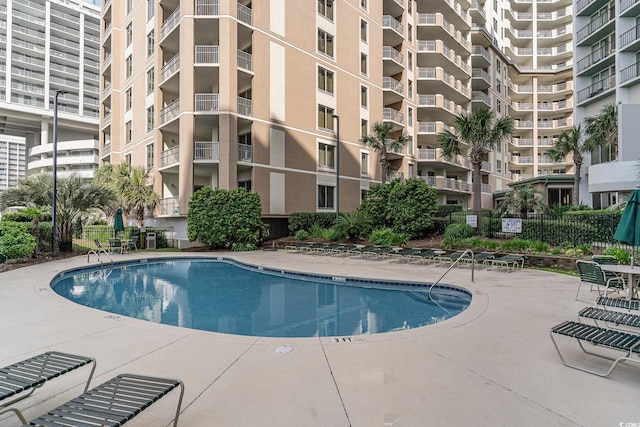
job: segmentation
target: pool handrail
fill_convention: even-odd
[[[428,291],[429,299],[433,300],[431,296],[432,289],[445,277],[448,272],[468,254],[471,253],[471,280],[474,284],[474,279],[475,261],[474,263],[475,255],[471,249],[466,249],[447,269],[430,287]]]

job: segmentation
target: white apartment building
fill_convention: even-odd
[[[419,177],[436,188],[440,204],[453,203],[471,207],[471,164],[464,155],[446,159],[439,148],[438,133],[451,127],[457,114],[479,108],[492,108],[500,116],[510,114],[518,120],[515,139],[486,154],[482,168],[482,205],[492,207],[494,191],[504,190],[514,180],[570,171],[570,162],[550,163],[544,154],[553,138],[572,125],[572,53],[571,0],[551,2],[470,2],[463,0],[317,0],[313,2],[228,0],[109,0],[102,7],[100,163],[127,162],[149,168],[162,202],[156,214],[165,224],[183,222],[192,193],[205,184],[227,189],[242,186],[261,195],[264,216],[278,218],[299,211],[335,211],[338,198],[341,212],[354,210],[369,187],[381,179],[377,154],[359,141],[377,121],[393,125],[393,137],[405,132],[411,142],[401,152],[389,153],[393,177]],[[340,144],[336,139],[340,123]]]
[[[3,192],[11,188],[16,187],[19,179],[25,176],[26,145],[24,138],[0,134],[0,192]]]
[[[581,192],[585,196],[581,202],[597,207],[604,207],[625,200],[629,193],[640,184],[640,142],[637,137],[640,133],[640,60],[640,0],[579,0],[574,3],[576,35],[576,66],[574,70],[575,88],[577,96],[575,113],[577,121],[581,122],[587,117],[593,117],[600,113],[603,106],[613,103],[618,105],[618,141],[616,145],[602,148],[587,158],[589,167],[584,168]]]
[[[98,164],[100,15],[99,1],[91,0],[0,0],[0,134],[20,136],[26,138],[27,150],[27,173],[52,170],[52,151],[54,95],[56,91],[64,91],[58,98],[58,154],[59,174],[75,172],[86,177],[91,177]]]

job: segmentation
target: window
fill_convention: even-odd
[[[153,30],[148,33],[147,38],[147,58],[148,58],[153,55],[154,51],[155,41],[154,34],[154,30]]]
[[[411,52],[407,52],[408,62],[408,69],[412,71],[413,69],[413,53]]]
[[[361,187],[361,201],[365,199],[368,192],[368,189],[362,189]]]
[[[125,104],[126,102],[125,108],[126,106],[125,111],[129,111],[132,107],[132,88],[128,88],[125,93],[126,94],[125,99]]]
[[[361,152],[361,175],[366,176],[368,176],[369,172],[369,153],[363,152]]]
[[[502,73],[501,72],[501,62],[499,58],[496,58],[496,69],[498,74]]]
[[[361,138],[364,138],[368,136],[368,121],[364,119],[362,119],[361,122]]]
[[[496,108],[498,113],[501,113],[501,100],[497,100],[497,104]]]
[[[361,73],[366,75],[367,73],[367,55],[363,53],[361,53],[360,64],[360,69]]]
[[[155,0],[147,0],[147,21],[151,20],[153,18],[154,14],[154,8]]]
[[[126,0],[126,13],[128,14],[132,11],[133,7],[133,0]]]
[[[318,51],[327,55],[333,58],[333,36],[329,34],[324,31],[319,29],[318,32]]]
[[[132,23],[129,23],[126,27],[126,45],[127,47],[131,45],[132,41]]]
[[[334,113],[334,109],[318,104],[318,126],[323,129],[332,130],[334,129],[334,121],[332,116]]]
[[[334,207],[334,191],[335,187],[331,186],[322,185],[318,185],[318,208],[324,208],[326,209]]]
[[[318,0],[318,13],[328,19],[332,21],[333,21],[333,14],[334,0]]]
[[[238,144],[251,145],[252,143],[252,136],[251,132],[247,132],[249,133],[246,133],[238,135]]]
[[[501,93],[501,83],[500,79],[496,79],[496,90],[500,95]]]
[[[360,4],[361,8],[366,9],[367,9],[368,5],[368,0],[360,0]]]
[[[412,31],[412,27],[413,28],[411,24],[408,24],[408,41],[411,42],[413,41]]]
[[[132,161],[132,158],[130,153],[128,154],[126,154],[124,158],[124,163],[131,165]]]
[[[147,170],[151,170],[154,166],[155,156],[154,148],[154,144],[152,143],[146,146],[146,166]]]
[[[149,132],[153,130],[154,128],[154,107],[153,105],[147,108],[147,124],[146,131]]]
[[[251,184],[252,184],[251,180],[246,180],[244,181],[239,181],[238,184],[238,188],[243,188],[248,191],[250,192],[252,188]]]
[[[367,21],[363,20],[361,20],[360,25],[360,36],[362,41],[367,42],[368,38],[367,39],[368,26]]]
[[[413,110],[412,108],[408,108],[408,113],[407,126],[409,127],[413,127]]]
[[[328,70],[318,66],[318,89],[333,94],[334,92],[334,73]]]
[[[502,162],[499,160],[497,160],[496,167],[496,172],[501,173],[501,166]]]
[[[147,95],[148,95],[154,92],[155,77],[154,68],[152,68],[147,71]]]
[[[128,121],[125,126],[125,144],[127,144],[131,143],[132,139],[132,122],[130,121]]]
[[[366,108],[367,108],[368,104],[368,88],[365,86],[361,86],[361,97],[360,101],[361,103],[361,107]]]
[[[409,15],[412,15],[412,0],[409,0],[407,3],[407,10]]]
[[[410,80],[408,80],[408,98],[412,99],[413,97],[413,82]]]
[[[318,148],[318,166],[322,167],[334,169],[335,167],[335,146],[323,143],[319,143]]]
[[[126,77],[127,78],[131,77],[132,73],[132,56],[128,56],[126,59],[125,67]]]
[[[412,164],[408,164],[408,178],[410,179],[414,177],[414,165]]]

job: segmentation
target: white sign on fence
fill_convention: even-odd
[[[502,218],[502,232],[509,233],[522,233],[522,219],[518,218]]]
[[[466,215],[466,224],[474,228],[477,228],[477,215]]]

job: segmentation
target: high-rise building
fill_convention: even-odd
[[[26,152],[25,147],[26,146],[24,138],[0,134],[0,193],[16,186],[19,179],[25,177],[25,156]]]
[[[627,196],[640,182],[640,143],[637,138],[640,133],[640,48],[640,3],[636,0],[609,1],[605,0],[579,0],[575,3],[576,51],[576,66],[574,70],[576,101],[576,119],[581,122],[586,118],[598,115],[606,104],[618,105],[618,138],[617,143],[603,147],[587,157],[587,166],[583,170],[581,202],[598,207],[604,207],[625,200]]]
[[[52,170],[54,93],[64,91],[58,97],[58,158],[60,175],[76,172],[82,176],[91,177],[98,162],[99,99],[100,8],[94,1],[80,0],[0,0],[0,134],[25,137],[27,145],[27,173]]]
[[[572,125],[571,0],[548,3],[518,2],[469,3],[465,0],[319,0],[312,2],[229,0],[149,0],[142,2],[111,0],[103,4],[101,163],[127,162],[149,168],[162,201],[157,214],[166,223],[183,221],[192,192],[205,185],[228,189],[242,186],[260,194],[265,217],[281,217],[297,211],[335,211],[338,197],[340,212],[355,210],[369,187],[381,179],[378,153],[360,142],[376,123],[389,123],[393,128],[392,138],[406,132],[410,143],[400,152],[387,153],[391,177],[419,177],[436,188],[439,203],[471,206],[471,165],[466,156],[443,157],[437,135],[454,124],[455,115],[479,108],[492,108],[498,116],[513,115],[516,119],[516,136],[485,155],[482,166],[482,205],[492,207],[492,192],[505,189],[512,180],[568,171],[570,162],[550,163],[544,154],[553,139]]]

